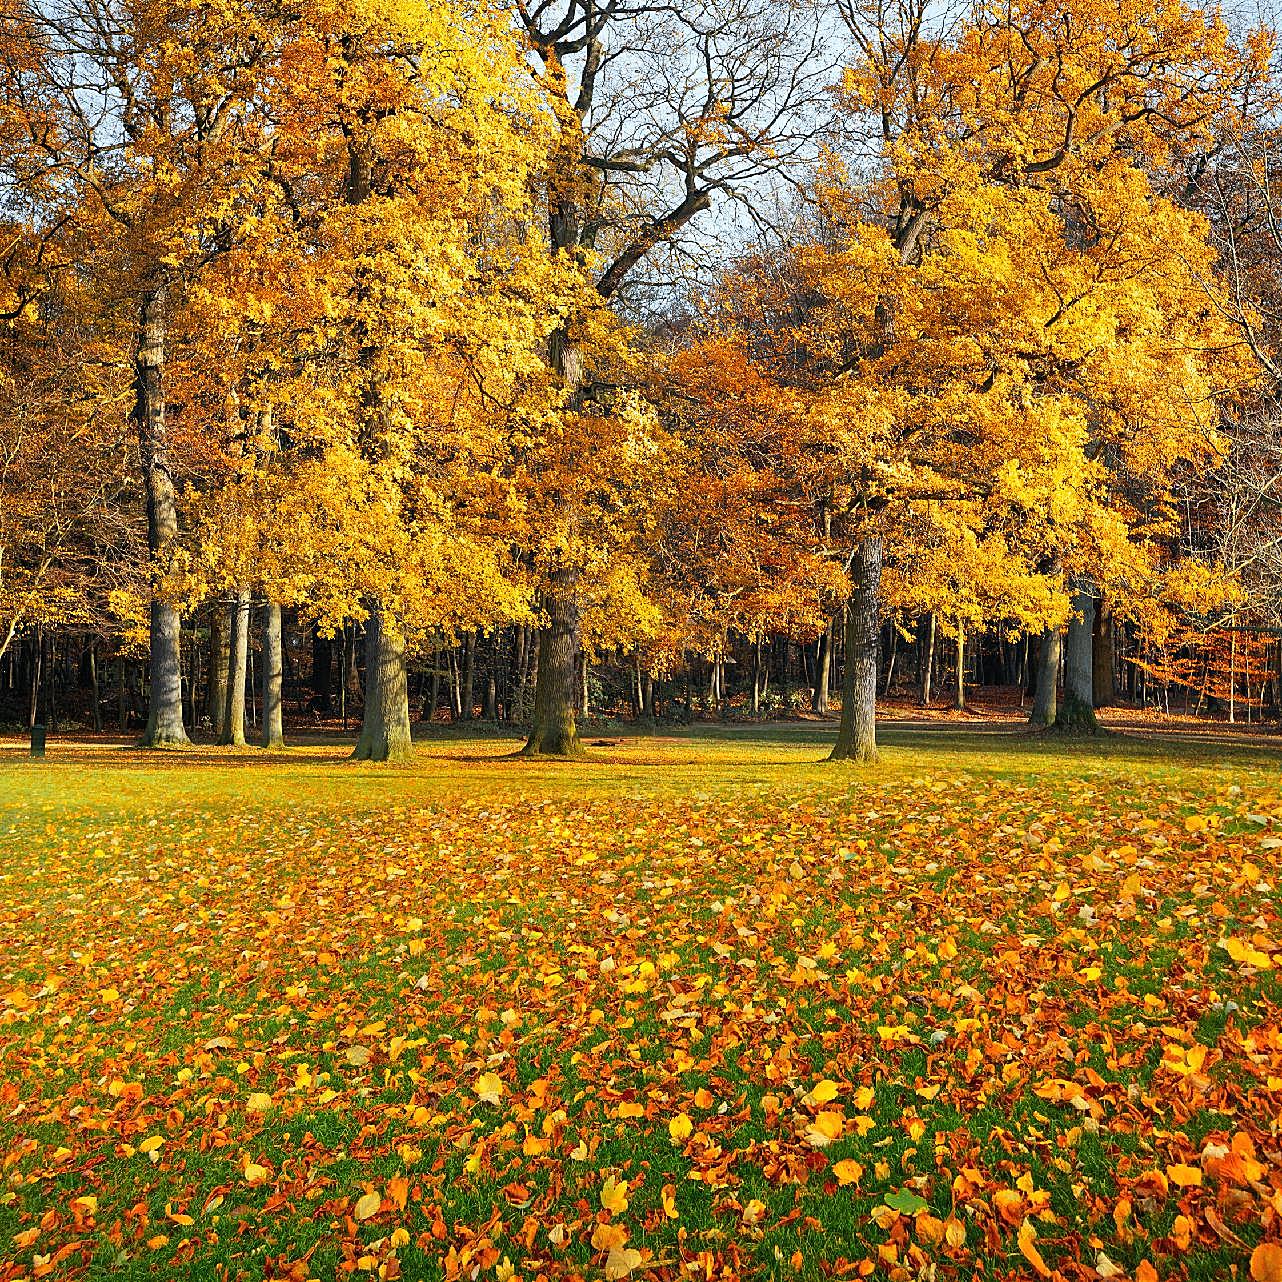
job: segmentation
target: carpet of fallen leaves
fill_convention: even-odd
[[[214,754],[149,766],[133,753],[0,771],[0,1279],[87,1277],[617,1279],[844,1278],[1282,1279],[1282,935],[1275,878],[1282,846],[1282,794],[1276,754],[1250,765],[1106,757],[894,751],[877,772],[821,767],[804,743],[763,772],[751,745],[722,750],[712,786],[701,787],[698,744],[684,744],[682,762],[634,763],[617,787],[601,764],[555,770],[437,755],[392,776],[315,757],[230,768]]]

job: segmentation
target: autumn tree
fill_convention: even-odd
[[[1181,412],[1197,411],[1193,432],[1209,420],[1206,347],[1161,346],[1163,328],[1177,320],[1186,336],[1209,314],[1179,256],[1207,261],[1201,227],[1155,191],[1149,171],[1169,154],[1170,140],[1208,128],[1237,85],[1262,72],[1262,48],[1235,49],[1220,21],[1183,8],[1139,5],[1084,15],[1022,6],[976,10],[966,22],[934,31],[927,6],[847,5],[842,10],[857,53],[843,83],[844,110],[868,147],[837,158],[819,190],[833,234],[794,257],[805,306],[778,346],[811,386],[832,430],[828,447],[843,459],[833,494],[843,514],[853,584],[848,617],[846,689],[835,757],[858,760],[875,756],[875,682],[885,528],[897,505],[927,499],[980,499],[1007,504],[1046,522],[1047,555],[1081,529],[1102,491],[1097,396],[1152,457],[1160,453],[1137,406],[1156,366],[1169,359]]]
[[[576,267],[549,255],[543,235],[527,226],[531,192],[545,162],[548,127],[543,104],[523,71],[523,48],[503,14],[438,3],[312,6],[292,27],[266,101],[276,126],[267,194],[242,253],[227,255],[206,300],[222,331],[240,335],[235,356],[213,373],[256,423],[270,414],[272,433],[252,428],[232,482],[202,506],[202,521],[224,575],[257,585],[271,606],[295,605],[326,631],[355,616],[366,624],[366,689],[358,758],[393,761],[411,749],[406,658],[435,639],[525,616],[529,597],[515,561],[514,439],[528,437],[550,399],[542,348],[581,281]]]
[[[101,299],[129,317],[133,396],[132,417],[145,498],[152,585],[150,596],[150,712],[144,742],[153,746],[184,744],[179,603],[183,560],[166,378],[173,313],[182,306],[184,292],[235,235],[241,194],[261,177],[265,124],[258,108],[263,70],[275,46],[272,5],[211,6],[172,0],[120,5],[111,0],[59,0],[27,8],[22,16],[38,69],[27,79],[31,111],[38,105],[46,123],[37,134],[43,163],[58,179],[45,218],[73,221],[87,251],[80,269],[90,274]]]
[[[553,170],[545,189],[549,250],[588,269],[599,300],[624,306],[645,295],[648,269],[689,244],[699,216],[720,203],[723,218],[738,200],[750,206],[765,180],[814,152],[815,110],[833,74],[814,7],[777,4],[774,0],[703,0],[676,9],[659,3],[625,4],[592,0],[523,0],[516,8],[535,56],[536,79],[554,109],[558,133]],[[565,393],[565,414],[535,465],[547,478],[539,486],[550,498],[540,509],[532,556],[542,601],[534,714],[526,753],[571,756],[579,750],[574,711],[586,564],[576,546],[581,525],[596,525],[603,513],[589,514],[569,498],[590,499],[591,487],[562,486],[555,476],[567,434],[589,435],[594,425],[591,304],[567,316],[549,343],[548,361]]]

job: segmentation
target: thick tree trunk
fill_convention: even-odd
[[[366,626],[366,683],[362,729],[353,755],[354,759],[378,762],[394,762],[409,759],[412,753],[412,744],[405,648],[405,641],[395,621],[380,606],[371,607]]]
[[[1031,724],[1047,728],[1056,722],[1058,696],[1057,688],[1061,653],[1061,633],[1057,630],[1046,630],[1042,635],[1038,652],[1036,689],[1030,719]]]
[[[227,607],[217,602],[211,615],[209,669],[206,711],[216,741],[220,741],[224,732],[229,668],[229,652],[231,628],[231,612]]]
[[[282,613],[279,604],[268,602],[262,609],[262,725],[263,729],[262,746],[267,749],[276,750],[284,747],[283,722],[283,656]]]
[[[225,746],[243,747],[246,743],[245,730],[245,700],[250,620],[250,591],[242,587],[238,592],[236,601],[232,608],[228,671],[222,733],[218,742]]]
[[[155,581],[163,576],[167,558],[179,534],[175,490],[169,462],[164,385],[167,287],[161,283],[148,291],[142,301],[139,318],[138,346],[134,366],[135,399],[134,420],[139,442],[145,492],[150,560],[153,582],[150,609],[149,712],[142,745],[152,747],[186,745],[189,741],[183,722],[181,663],[181,624],[177,606],[164,599],[162,585]]]
[[[882,542],[879,536],[870,536],[861,543],[852,559],[851,570],[853,586],[846,610],[845,666],[841,715],[837,740],[829,760],[868,762],[876,761],[876,701],[878,681],[880,631],[880,590],[882,567]]]
[[[1075,584],[1072,599],[1073,613],[1068,624],[1065,661],[1065,695],[1063,704],[1057,711],[1054,723],[1058,730],[1074,733],[1096,733],[1100,729],[1094,712],[1093,639],[1096,609],[1095,600],[1088,584]]]
[[[582,754],[574,711],[580,692],[578,688],[578,666],[580,623],[576,573],[563,569],[552,573],[551,585],[544,604],[548,617],[548,626],[539,630],[533,715],[530,734],[522,751],[527,756],[573,757]]]

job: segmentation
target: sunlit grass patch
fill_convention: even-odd
[[[890,744],[883,767],[858,773],[819,765],[817,734],[629,740],[583,768],[505,762],[502,740],[436,743],[395,772],[347,765],[322,743],[265,766],[256,755],[151,759],[123,749],[69,749],[42,766],[2,765],[0,930],[9,947],[0,972],[0,1276],[328,1276],[345,1271],[399,1276],[865,1276],[1073,1275],[1222,1277],[1276,1231],[1282,1185],[1276,841],[1282,822],[1276,758],[1112,744],[1105,755],[975,735]]]

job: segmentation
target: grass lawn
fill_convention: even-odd
[[[882,765],[865,771],[819,764],[826,733],[787,727],[622,741],[580,766],[501,760],[514,744],[495,738],[424,743],[412,768],[348,765],[341,744],[313,744],[272,759],[254,751],[147,755],[119,745],[54,743],[46,763],[28,763],[12,740],[0,754],[0,1277],[399,1278],[1011,1278],[1247,1278],[1282,1235],[1282,936],[1276,880],[1282,847],[1282,757],[1276,749],[1117,738],[1098,746],[949,730],[891,733]]]

